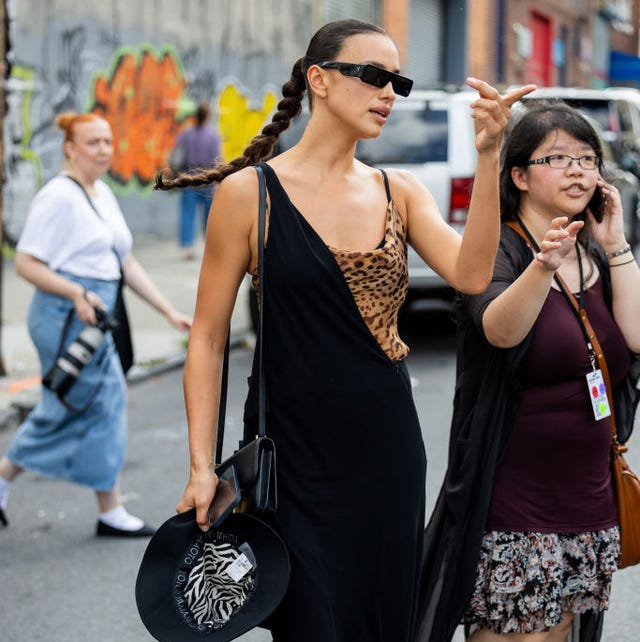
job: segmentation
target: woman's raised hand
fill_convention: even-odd
[[[474,78],[467,78],[467,85],[477,90],[480,97],[471,104],[472,111],[471,115],[474,120],[474,124],[476,136],[476,149],[478,153],[488,152],[499,150],[502,141],[502,137],[508,122],[512,105],[526,95],[536,89],[536,85],[531,84],[517,88],[502,96],[495,87],[484,81]]]
[[[576,221],[568,222],[568,217],[564,216],[554,218],[551,222],[551,227],[540,244],[540,252],[536,255],[536,259],[542,263],[548,270],[553,271],[558,269],[567,255],[575,245],[577,240],[577,234],[584,225],[584,221]]]

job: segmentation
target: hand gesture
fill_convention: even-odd
[[[510,109],[513,104],[527,94],[535,90],[536,86],[531,84],[515,89],[503,96],[492,86],[486,82],[475,78],[467,78],[467,85],[477,90],[480,97],[471,104],[472,111],[471,116],[474,120],[474,125],[476,136],[476,150],[480,153],[499,150],[504,132],[510,116]]]
[[[584,225],[584,221],[573,221],[567,225],[569,217],[563,216],[552,219],[551,227],[547,232],[543,240],[540,244],[540,252],[536,255],[536,259],[542,263],[548,270],[553,271],[558,269],[567,255],[574,247],[577,240],[577,235],[579,231]]]

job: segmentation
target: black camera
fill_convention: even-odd
[[[81,371],[91,360],[95,352],[101,343],[107,331],[114,330],[119,326],[116,319],[107,313],[104,309],[96,307],[95,310],[97,321],[96,325],[88,325],[83,329],[75,340],[71,343],[63,354],[59,355],[51,369],[44,377],[42,382],[44,386],[56,393],[58,397],[62,399],[77,379]]]

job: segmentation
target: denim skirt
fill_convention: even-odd
[[[56,394],[43,386],[41,400],[18,429],[6,456],[17,465],[42,475],[87,486],[98,491],[108,491],[114,488],[124,460],[127,434],[127,393],[125,380],[110,332],[107,332],[91,360],[83,369],[65,397],[66,406],[58,398]],[[42,374],[46,374],[55,362],[57,357],[79,334],[85,325],[77,319],[72,302],[68,299],[36,290],[28,313],[28,329],[39,355]],[[65,277],[78,283],[96,293],[105,303],[112,311],[119,282],[82,278],[63,272]]]

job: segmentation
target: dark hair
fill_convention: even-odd
[[[555,101],[541,100],[532,102],[514,111],[511,122],[506,131],[501,152],[500,183],[500,204],[502,221],[514,220],[519,211],[521,193],[512,180],[511,173],[512,168],[516,167],[525,169],[532,154],[550,132],[562,130],[592,147],[599,160],[598,169],[603,173],[602,147],[598,134],[589,121],[576,109],[559,100]],[[602,215],[603,201],[601,191],[596,189],[592,198],[587,206],[598,220]],[[585,211],[575,218],[585,220],[585,225],[579,234],[580,241],[587,246],[590,236]]]
[[[195,126],[200,127],[206,123],[209,118],[211,113],[211,109],[209,103],[205,102],[200,102],[197,106],[195,113]]]
[[[282,86],[282,98],[279,103],[270,123],[263,128],[262,132],[254,137],[241,156],[228,162],[221,162],[211,169],[192,174],[183,173],[173,178],[169,169],[163,169],[156,176],[154,189],[168,190],[178,187],[187,187],[219,182],[232,173],[270,157],[275,147],[281,132],[288,128],[291,120],[301,112],[304,94],[307,89],[306,80],[306,71],[314,64],[335,59],[342,49],[346,40],[351,36],[363,33],[376,33],[386,35],[385,30],[376,25],[352,19],[330,22],[320,28],[311,39],[305,56],[296,61],[293,66],[290,79]]]

